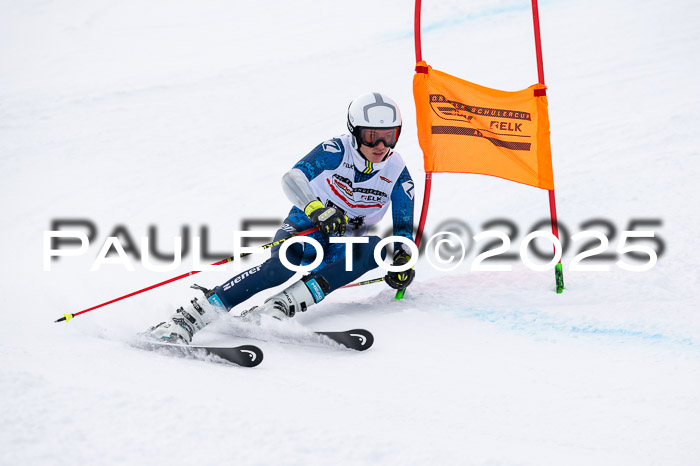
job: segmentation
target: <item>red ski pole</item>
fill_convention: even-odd
[[[77,316],[110,304],[136,295],[161,286],[181,279],[202,272],[200,271],[191,271],[189,272],[153,285],[106,302],[100,304],[73,314],[65,314],[60,318],[55,321],[56,322],[68,321]],[[280,244],[285,241],[296,236],[305,236],[318,230],[318,228],[314,227],[291,236],[274,241],[261,246],[262,249],[268,249]],[[221,265],[233,261],[237,256],[233,256],[212,264],[210,265]],[[253,253],[248,252],[246,253],[242,253],[237,257],[241,258],[249,255]]]

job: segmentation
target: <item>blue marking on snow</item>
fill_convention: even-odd
[[[442,29],[453,27],[467,22],[491,17],[509,13],[513,13],[525,11],[530,11],[531,5],[529,4],[519,5],[487,9],[479,12],[471,13],[461,17],[448,19],[440,21],[427,25],[421,25],[421,34],[423,34]],[[409,35],[413,36],[413,30]]]
[[[470,13],[460,17],[446,19],[431,23],[425,23],[421,24],[421,35],[423,36],[432,32],[457,26],[469,22],[498,16],[503,14],[529,12],[531,11],[531,2],[523,2],[520,4],[491,8]],[[410,30],[383,36],[386,39],[405,39],[414,37],[414,29]],[[543,6],[552,4],[554,1],[545,1],[538,2],[538,8],[541,12]]]
[[[547,330],[578,335],[614,337],[652,342],[659,342],[677,344],[690,347],[694,349],[700,349],[700,345],[688,337],[675,337],[656,332],[652,332],[641,330],[635,330],[627,328],[598,327],[590,324],[584,325],[546,320],[536,312],[501,311],[466,309],[455,311],[460,317],[471,318],[504,326],[510,329],[533,333],[537,333],[543,330]]]

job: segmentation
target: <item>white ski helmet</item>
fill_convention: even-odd
[[[395,146],[401,131],[402,121],[400,112],[397,104],[390,98],[383,93],[373,92],[356,97],[349,105],[347,125],[352,137],[352,141],[354,149],[359,149],[361,143],[374,147],[380,140],[387,146],[393,149]],[[389,137],[381,137],[377,140],[366,141],[363,137],[362,129],[395,129],[396,131]]]

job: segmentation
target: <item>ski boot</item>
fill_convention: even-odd
[[[196,332],[202,329],[214,319],[216,313],[214,309],[206,304],[200,304],[196,298],[190,301],[191,306],[181,307],[171,316],[169,320],[150,328],[145,334],[149,337],[161,341],[172,343],[187,344],[191,343],[193,337]]]
[[[241,317],[248,320],[259,322],[262,315],[267,315],[280,320],[293,317],[298,312],[305,312],[309,306],[319,302],[324,298],[330,287],[327,281],[322,277],[307,276],[280,292],[267,299],[262,306],[256,306],[248,310],[241,313]]]

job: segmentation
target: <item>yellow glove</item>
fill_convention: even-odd
[[[306,207],[304,211],[314,225],[316,225],[323,234],[328,235],[336,234],[338,236],[343,236],[346,230],[347,218],[341,211],[333,207],[325,207],[318,199],[309,203]]]

